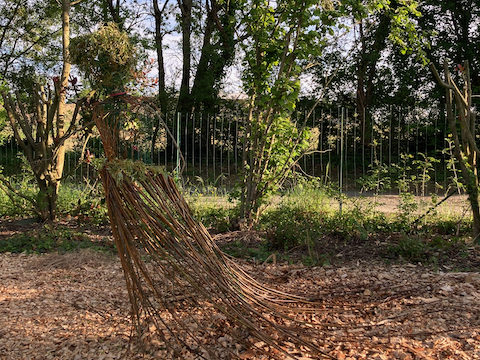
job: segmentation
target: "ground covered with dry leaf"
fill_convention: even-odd
[[[417,265],[387,265],[376,262],[357,261],[340,265],[317,267],[280,264],[259,265],[243,264],[255,277],[273,287],[310,296],[318,301],[320,311],[315,314],[301,314],[296,317],[322,325],[322,338],[318,342],[330,359],[480,359],[480,273],[442,273]],[[107,254],[89,250],[62,254],[28,255],[27,254],[0,254],[0,359],[162,359],[168,356],[161,343],[153,343],[145,354],[141,352],[130,335],[129,305],[121,267],[114,254]],[[218,325],[223,319],[210,319],[212,325],[208,343],[218,347],[217,354],[221,354],[223,348],[235,348],[231,338]],[[241,359],[268,359],[248,349],[241,349],[238,354]],[[290,348],[292,355],[298,358],[308,359],[301,349]],[[256,346],[260,348],[267,345],[257,342]]]

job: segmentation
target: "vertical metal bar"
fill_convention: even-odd
[[[235,173],[238,174],[238,116],[235,120],[236,125],[235,136],[234,150],[235,162]]]
[[[437,152],[437,147],[438,127],[438,114],[439,116],[438,110],[436,113],[434,127],[434,156],[436,159],[438,155]],[[437,163],[434,163],[434,171],[435,193],[437,193],[437,188],[436,183],[437,185],[437,170],[438,168]]]
[[[214,115],[213,134],[212,154],[213,166],[213,179],[214,183],[216,179],[216,148],[215,150],[216,144],[216,131],[217,119],[217,115]]]
[[[320,157],[320,175],[321,177],[324,173],[323,166],[323,126],[324,120],[323,113],[323,109],[321,109],[320,114],[320,135],[319,139]]]
[[[337,144],[336,148],[337,152],[337,156],[341,155],[340,154],[340,129],[341,125],[339,124],[338,123],[341,122],[341,112],[343,108],[342,108],[339,106],[337,106],[337,121],[338,119],[337,127],[337,135],[336,140],[337,138]]]
[[[225,140],[224,131],[224,121],[225,115],[223,111],[221,119],[221,124],[220,143],[220,174],[224,173],[223,172],[223,152]]]
[[[192,175],[195,176],[195,135],[196,135],[195,122],[196,115],[195,113],[191,115],[192,117]]]
[[[366,116],[365,108],[362,109],[363,115],[362,120],[363,118],[362,127],[362,176],[365,176],[366,172],[365,163],[365,149],[366,145],[365,141],[366,127],[366,121],[365,114]]]
[[[379,163],[382,164],[383,164],[383,129],[381,126],[381,124],[378,124],[379,143]]]
[[[180,120],[181,114],[179,111],[177,114],[176,133],[176,140],[177,144],[176,151],[176,169],[175,167],[176,176],[178,176],[178,173],[180,169],[180,145],[181,147],[180,138],[180,130],[181,132],[180,125]]]
[[[444,126],[444,146],[445,150],[448,146],[447,133],[447,117],[445,113],[446,109],[444,108],[443,107]],[[443,152],[443,156],[444,174],[444,187],[446,191],[447,189],[447,165],[446,154],[447,153]]]
[[[200,177],[202,174],[202,143],[203,125],[203,113],[200,113],[200,123],[199,130],[200,128],[199,137],[199,169]]]
[[[354,186],[356,186],[356,143],[356,132],[357,124],[355,115],[356,111],[355,109],[352,125],[353,125],[353,170],[354,182]]]
[[[332,142],[330,142],[331,135],[332,131],[332,122],[333,124],[332,111],[330,107],[329,114],[329,121],[328,134],[327,138],[329,142],[328,141],[329,146],[328,159],[328,169],[327,176],[329,180],[330,182],[331,180],[331,173],[332,169],[331,156],[332,150],[331,148]]]
[[[315,176],[315,154],[317,149],[313,149],[312,158],[312,176]],[[315,110],[317,109],[313,109],[312,120],[312,129],[316,128],[315,127]],[[319,136],[318,141],[320,141],[320,137]]]
[[[346,179],[348,179],[348,108],[344,108],[345,116],[345,130],[344,128],[345,136],[345,155],[344,153],[345,161],[345,171]],[[349,183],[345,182],[345,190],[347,190],[348,184]]]
[[[339,179],[339,183],[340,195],[342,195],[343,189],[343,165],[344,147],[343,149],[344,143],[344,110],[343,106],[341,111],[340,138],[340,160]],[[339,210],[340,216],[342,213],[342,207],[343,203],[342,196],[340,196],[339,205]]]
[[[185,138],[184,145],[184,151],[185,167],[185,171],[187,171],[188,163],[188,143],[187,139],[188,131],[188,125],[189,113],[186,113],[185,116],[185,121],[184,140]]]
[[[230,167],[230,158],[231,154],[230,145],[231,127],[231,119],[232,118],[228,119],[228,132],[227,143],[228,147],[227,148],[227,170],[228,176],[229,178],[231,174]]]
[[[425,143],[425,154],[423,155],[427,156],[428,152],[428,147],[427,149],[428,143],[428,121],[425,121],[425,137],[424,135]]]
[[[393,109],[392,105],[390,105],[390,109],[389,126],[389,146],[388,144],[389,150],[389,166],[391,166],[392,160],[392,134],[393,136],[392,129],[392,125]]]
[[[210,136],[210,117],[208,113],[207,112],[206,121],[206,128],[207,132],[206,141],[206,178],[208,182],[209,166],[209,154]]]
[[[409,136],[410,134],[410,107],[407,107],[407,110],[405,118],[405,123],[407,127],[405,143],[406,143],[406,153],[409,154],[410,152]]]
[[[415,116],[417,121],[416,122],[416,152],[414,153],[418,154],[419,148],[419,129],[420,125],[418,116],[417,115]]]
[[[165,145],[163,151],[164,149],[164,169],[166,173],[167,171],[167,160],[168,140],[168,132],[166,128],[165,129]],[[168,127],[168,115],[166,112],[165,117],[165,127]]]
[[[172,131],[173,129],[172,133],[172,137],[176,135],[173,134],[176,134],[176,126],[175,112],[173,112],[172,115]],[[175,146],[172,138],[171,161],[172,167],[173,169],[174,158],[175,150]]]
[[[376,155],[376,153],[377,149],[374,137],[374,133],[375,119],[373,115],[373,113],[370,120],[371,130],[371,143],[370,160],[370,164],[368,165],[372,166],[376,160],[377,153]]]
[[[401,117],[402,111],[401,113],[401,109],[399,106],[398,123],[398,137],[397,141],[398,147],[397,145],[398,158],[400,162],[401,154]]]
[[[303,169],[306,174],[307,172],[307,161],[306,157],[308,156],[304,155],[303,156],[303,162],[304,166],[302,167],[305,169]],[[307,124],[306,120],[307,122],[306,115],[306,110],[304,110],[302,122],[306,125]],[[298,125],[298,122],[297,123]]]

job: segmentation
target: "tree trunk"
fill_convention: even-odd
[[[37,211],[40,215],[40,221],[55,221],[56,217],[56,210],[58,195],[58,184],[54,181],[49,181],[44,177],[39,180],[37,176],[37,182],[39,186],[39,190],[37,194]]]
[[[465,61],[464,69],[462,76],[465,82],[464,87],[463,94],[452,78],[446,61],[444,61],[444,72],[445,82],[441,79],[435,66],[431,62],[430,67],[437,81],[446,91],[445,101],[448,122],[454,145],[453,148],[453,153],[459,164],[463,180],[471,207],[473,220],[472,233],[473,239],[480,244],[480,217],[479,194],[479,183],[477,167],[477,157],[480,152],[475,141],[475,123],[476,117],[472,105],[472,90],[470,77],[469,62]],[[454,113],[454,98],[456,101],[456,113]]]
[[[177,112],[186,113],[190,107],[189,103],[190,89],[191,54],[191,42],[192,20],[192,0],[179,0],[179,6],[181,11],[181,15],[182,45],[183,64],[182,67],[182,77],[177,108]]]

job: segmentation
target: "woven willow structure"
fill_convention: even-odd
[[[166,354],[173,358],[260,358],[279,359],[292,358],[285,343],[292,344],[317,358],[324,357],[322,350],[311,341],[313,326],[293,319],[290,315],[296,312],[311,312],[313,303],[308,299],[269,288],[256,281],[231,258],[218,248],[203,225],[194,219],[188,205],[178,190],[172,178],[138,163],[122,159],[125,144],[122,139],[122,121],[141,109],[156,113],[155,107],[138,98],[123,96],[96,104],[93,114],[104,148],[107,159],[100,172],[103,183],[111,226],[124,273],[137,335],[147,343],[155,340],[166,348]]]

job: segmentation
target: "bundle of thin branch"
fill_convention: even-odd
[[[130,106],[140,106],[141,99],[124,97],[97,104],[94,116],[108,158],[101,172],[112,230],[123,269],[132,308],[132,315],[138,336],[146,344],[156,343],[165,347],[170,357],[176,359],[199,358],[208,359],[235,358],[254,359],[290,359],[305,356],[316,359],[331,358],[332,334],[344,342],[362,342],[366,349],[369,341],[367,330],[380,326],[386,327],[384,335],[389,337],[404,325],[399,321],[396,329],[392,319],[379,319],[373,309],[385,308],[387,315],[389,302],[394,298],[391,293],[368,306],[359,302],[358,307],[335,306],[324,302],[321,298],[311,299],[267,287],[254,279],[234,260],[219,249],[203,225],[194,219],[188,205],[178,190],[172,178],[142,164],[120,159],[121,149],[121,126],[122,112]],[[337,315],[342,311],[349,314],[346,319],[361,318],[362,324],[331,320],[333,312]],[[362,335],[354,330],[362,329]],[[423,311],[430,311],[426,305]]]

